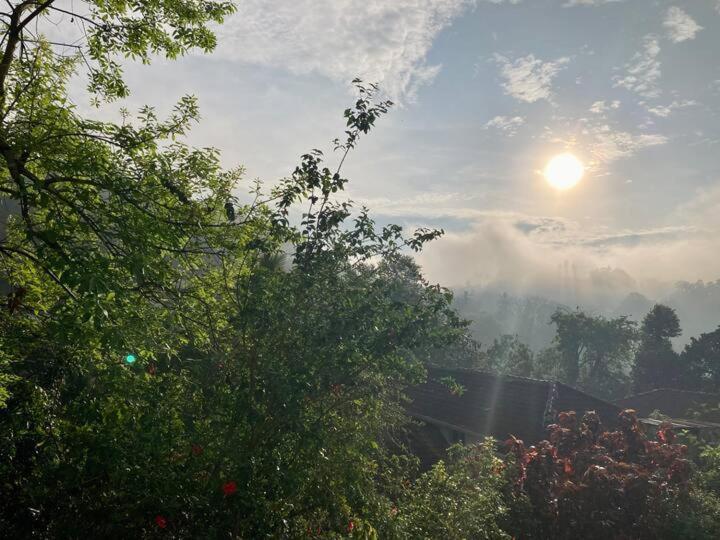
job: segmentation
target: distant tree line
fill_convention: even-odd
[[[581,310],[556,309],[547,322],[555,328],[555,336],[549,346],[535,352],[517,335],[506,334],[493,340],[489,346],[483,347],[469,337],[461,352],[457,350],[440,353],[434,358],[440,363],[479,368],[501,373],[527,377],[555,379],[607,399],[616,399],[631,394],[659,388],[673,388],[711,392],[720,392],[720,328],[692,338],[679,353],[673,347],[672,340],[681,334],[680,321],[674,309],[661,304],[655,304],[639,324],[625,316],[611,317],[590,314]]]

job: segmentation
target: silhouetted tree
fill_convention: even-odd
[[[694,389],[716,392],[720,391],[720,327],[714,331],[702,334],[698,337],[693,337],[680,356],[682,365],[686,366],[681,381],[683,386]]]
[[[636,355],[633,370],[633,389],[636,393],[664,387],[677,387],[682,374],[682,366],[678,354],[673,350],[671,339],[678,336],[682,333],[677,315],[674,309],[657,303],[642,321],[640,346]]]
[[[625,317],[609,318],[589,315],[581,311],[570,312],[558,309],[551,318],[557,329],[554,347],[558,350],[560,366],[559,372],[561,379],[571,385],[580,387],[594,394],[608,398],[615,397],[622,394],[629,381],[630,360],[635,346],[637,333],[634,322]]]
[[[525,344],[516,336],[506,334],[495,340],[492,346],[485,352],[484,357],[487,369],[498,373],[529,377],[534,375],[534,356],[529,347]]]

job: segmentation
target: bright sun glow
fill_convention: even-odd
[[[559,190],[567,190],[577,185],[584,175],[584,165],[577,157],[570,153],[564,153],[553,157],[547,164],[544,170],[544,175],[548,183],[553,187]]]

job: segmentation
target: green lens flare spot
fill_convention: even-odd
[[[133,354],[129,354],[125,356],[125,362],[129,364],[133,364],[137,359],[135,355]]]

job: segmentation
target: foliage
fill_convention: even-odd
[[[489,439],[480,444],[466,447],[456,446],[449,449],[448,463],[439,462],[421,476],[401,497],[394,513],[395,534],[387,537],[412,539],[421,538],[445,538],[450,540],[473,539],[491,539],[510,538],[500,527],[499,523],[506,509],[503,504],[501,490],[504,480],[502,474],[502,461],[494,455],[495,443]]]
[[[407,237],[398,226],[376,227],[365,208],[353,216],[351,204],[336,200],[347,182],[340,169],[347,155],[391,105],[375,99],[375,88],[356,81],[358,100],[345,113],[347,129],[339,165],[331,172],[319,150],[304,155],[295,171],[266,196],[258,186],[250,191],[255,201],[242,205],[235,198],[242,171],[221,171],[215,150],[190,148],[180,141],[198,115],[194,99],[184,98],[166,121],[146,107],[134,118],[125,112],[122,123],[88,121],[68,102],[66,84],[78,65],[78,58],[65,58],[47,41],[24,42],[27,22],[57,7],[28,2],[14,6],[6,37],[0,81],[3,93],[0,147],[4,172],[0,193],[18,206],[0,246],[0,277],[12,286],[6,309],[0,311],[0,400],[0,479],[0,529],[9,536],[226,537],[371,536],[388,521],[389,497],[377,479],[392,472],[384,443],[406,422],[401,406],[403,387],[421,380],[428,352],[452,344],[465,327],[450,308],[451,293],[426,282],[400,251],[418,250],[441,231],[422,229]],[[119,53],[145,61],[160,51],[172,57],[195,45],[208,50],[214,43],[204,23],[222,19],[230,4],[204,2],[87,3],[89,14],[74,15],[102,31],[89,34],[91,88],[109,99],[126,93],[113,57]],[[289,246],[292,263],[284,269],[276,265],[281,245]]]
[[[681,379],[682,385],[693,389],[719,393],[720,389],[720,327],[712,332],[704,333],[697,337],[693,337],[684,349],[680,356],[680,360],[685,369]]]
[[[494,341],[492,346],[484,354],[487,369],[502,374],[507,374],[528,377],[534,375],[534,355],[527,345],[521,342],[517,336],[504,335]]]
[[[633,411],[624,411],[619,417],[619,431],[605,432],[596,413],[587,413],[580,422],[573,412],[559,414],[558,423],[548,427],[549,439],[527,449],[517,438],[508,441],[512,465],[507,471],[513,487],[509,496],[513,507],[507,528],[516,538],[595,538],[600,539],[649,538],[673,538],[683,514],[691,508],[690,481],[692,466],[685,456],[686,448],[673,442],[675,436],[666,424],[659,429],[657,442],[648,440],[642,431]]]
[[[622,396],[629,382],[629,372],[635,345],[636,333],[635,323],[624,316],[610,319],[600,316],[590,316],[581,311],[570,312],[559,310],[553,314],[551,321],[556,325],[557,331],[554,346],[559,354],[561,379],[562,381],[590,392],[601,397],[610,398]]]
[[[680,335],[681,331],[678,317],[673,309],[657,303],[643,320],[641,328],[641,338],[633,369],[633,388],[636,393],[661,388],[671,388],[678,387],[682,369],[680,359],[673,349],[670,339]]]
[[[720,447],[705,446],[700,453],[700,465],[692,481],[690,494],[691,502],[685,514],[681,516],[676,524],[676,538],[695,538],[708,540],[720,537]]]

